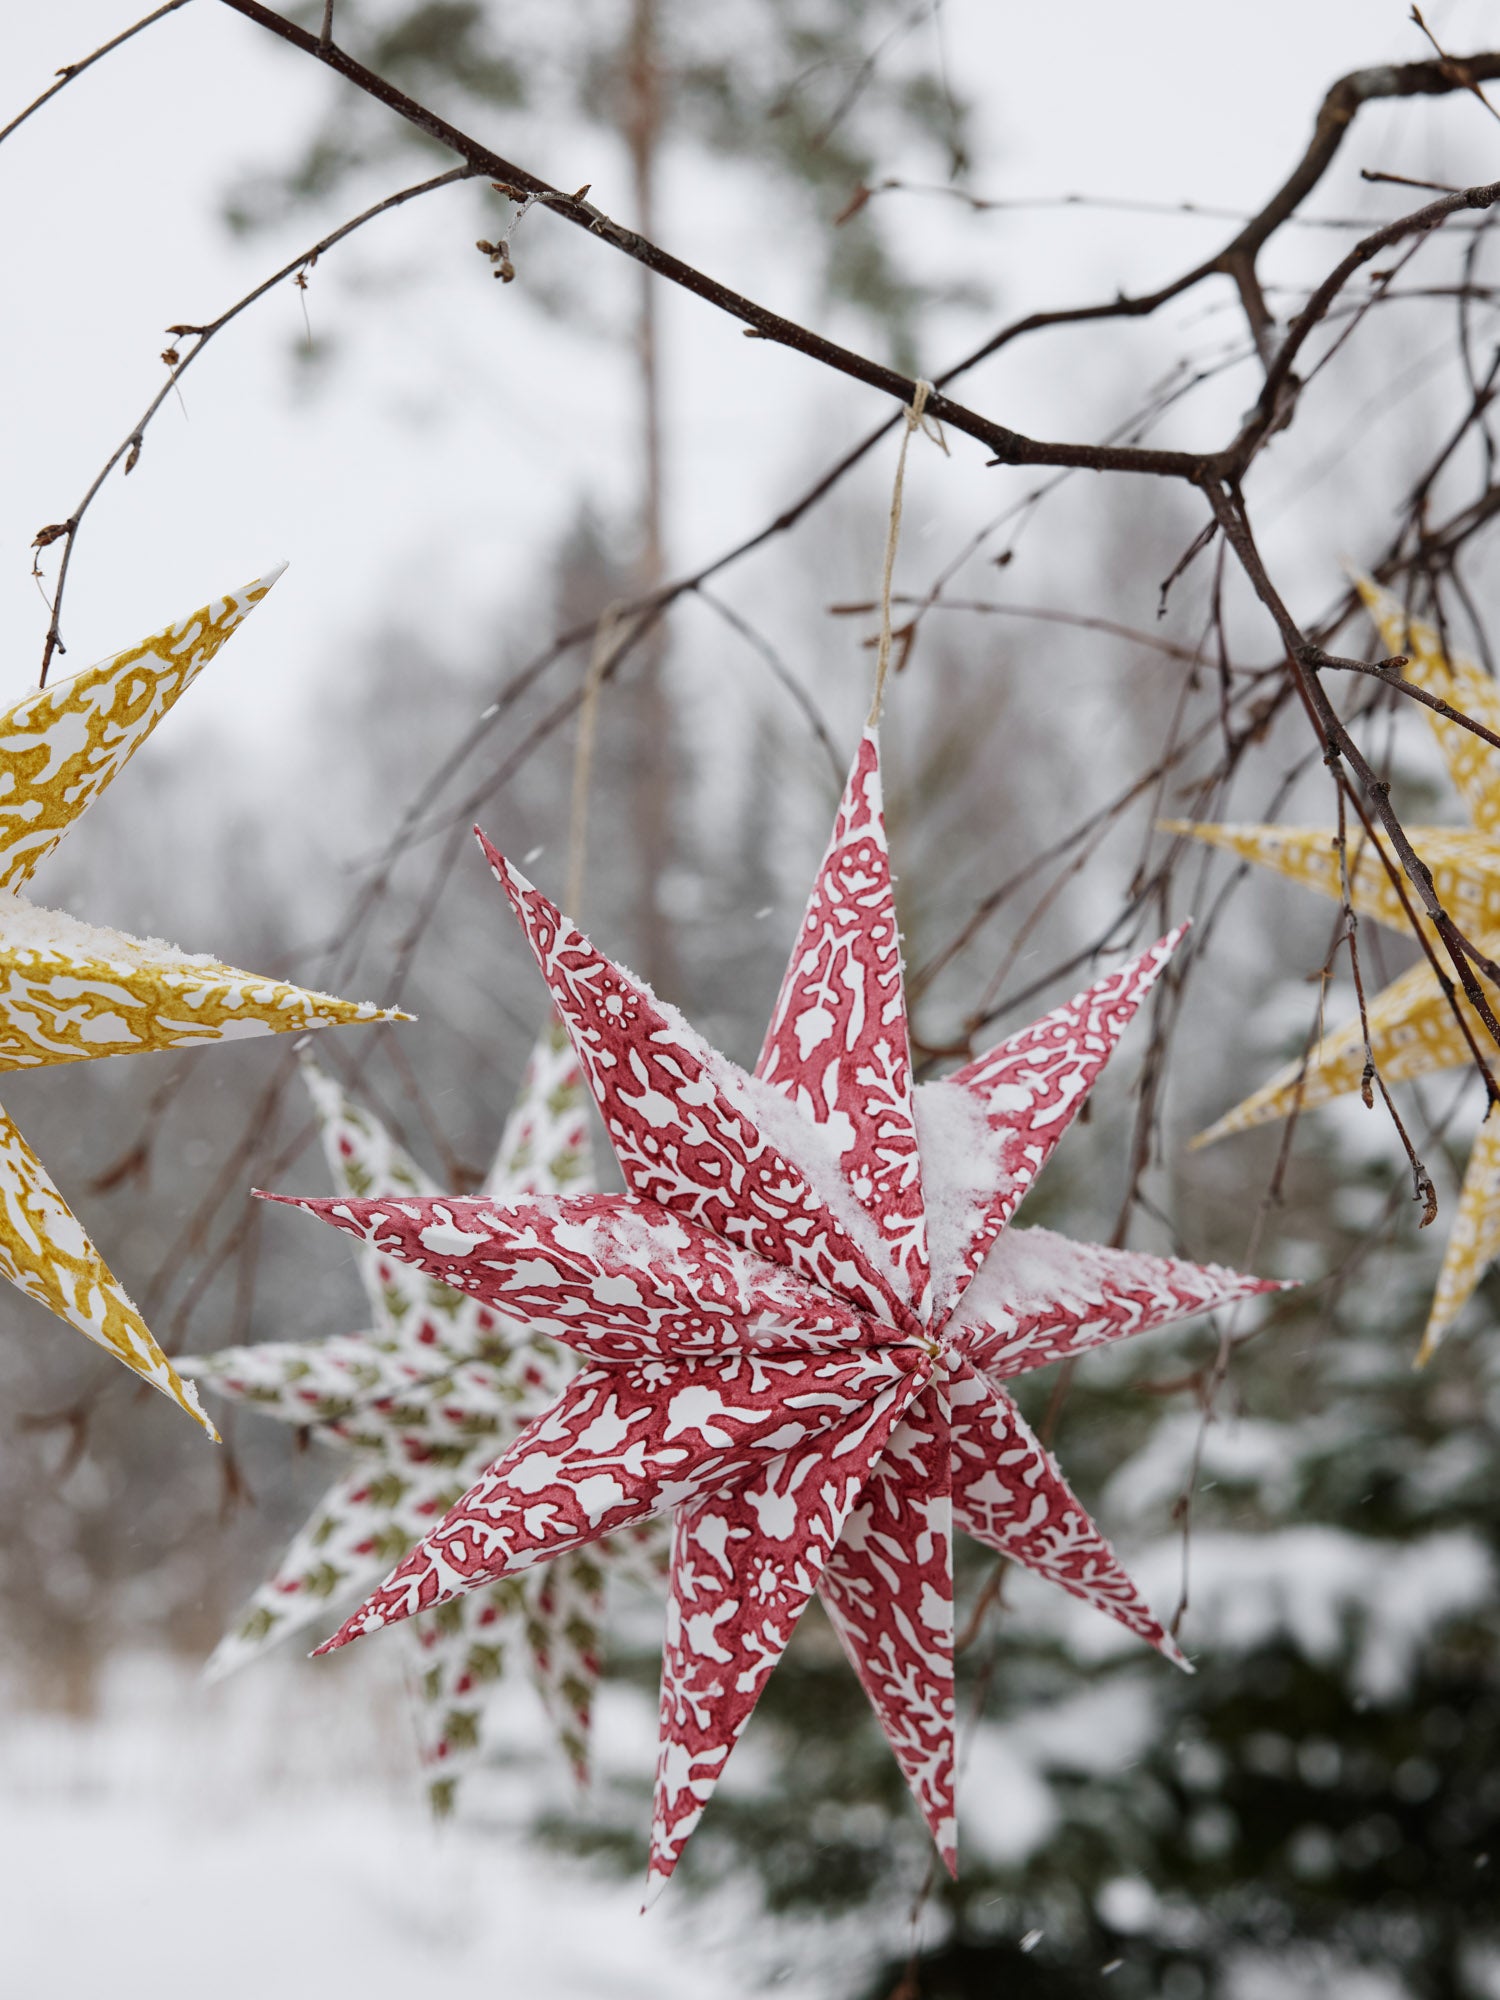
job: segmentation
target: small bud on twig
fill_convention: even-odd
[[[510,256],[508,242],[502,238],[493,243],[480,239],[476,241],[476,248],[488,258],[494,267],[493,276],[504,283],[512,282],[515,277],[515,270]]]
[[[1424,1203],[1424,1211],[1419,1223],[1419,1228],[1426,1228],[1435,1220],[1438,1213],[1438,1202],[1433,1183],[1423,1170],[1416,1177],[1414,1198]]]

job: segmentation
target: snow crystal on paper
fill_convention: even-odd
[[[918,1085],[914,1094],[927,1220],[927,1238],[935,1282],[940,1294],[944,1278],[962,1269],[979,1217],[997,1198],[1010,1192],[1014,1179],[1002,1170],[1006,1149],[1006,1132],[991,1121],[984,1101],[977,1094],[943,1081]]]
[[[725,1058],[715,1056],[714,1076],[731,1099],[738,1102],[777,1151],[801,1170],[808,1183],[853,1242],[865,1253],[875,1270],[886,1276],[895,1269],[895,1256],[872,1217],[853,1192],[843,1168],[838,1128],[831,1122],[820,1124],[804,1114],[775,1086],[744,1072]]]
[[[155,938],[141,938],[113,928],[92,925],[70,914],[45,908],[16,893],[0,897],[0,954],[15,960],[29,956],[90,960],[101,965],[154,971],[164,960],[188,970],[217,970],[220,963],[207,954],[185,954],[174,944]]]

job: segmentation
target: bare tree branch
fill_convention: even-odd
[[[586,199],[586,188],[571,196],[460,130],[333,45],[325,48],[316,38],[255,0],[222,0],[224,4],[323,63],[463,159],[472,172],[490,175],[501,192],[529,198],[668,280],[743,323],[748,334],[783,345],[909,405],[917,392],[916,380],[768,310],[610,218]],[[926,409],[934,419],[986,445],[1001,463],[1063,465],[1194,478],[1201,464],[1196,454],[1103,446],[1057,444],[1027,437],[937,393],[928,398]]]

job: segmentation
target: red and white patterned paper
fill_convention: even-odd
[[[878,744],[874,729],[866,729],[848,781],[826,856],[817,876],[755,1074],[779,1089],[833,1141],[845,1179],[893,1252],[904,1302],[923,1310],[930,1276],[901,954],[884,822]]]
[[[950,1871],[957,1869],[954,1799],[954,1715],[951,1413],[945,1368],[908,1408],[859,1500],[819,1583],[820,1599],[881,1723],[896,1759]]]
[[[1103,979],[943,1080],[947,1086],[964,1090],[982,1104],[988,1122],[1001,1144],[997,1187],[976,1222],[961,1262],[944,1274],[938,1318],[953,1307],[1079,1110],[1115,1047],[1187,931],[1182,924],[1119,971]]]
[[[631,1190],[795,1272],[880,1321],[915,1326],[894,1293],[893,1274],[881,1268],[875,1226],[860,1212],[868,1245],[848,1233],[854,1218],[831,1187],[816,1192],[803,1166],[788,1159],[759,1125],[748,1080],[635,977],[603,955],[480,835],[481,844],[514,907],[577,1051]]]
[[[874,733],[864,736],[754,1078],[715,1052],[634,976],[602,954],[486,843],[588,1076],[626,1177],[628,1194],[512,1202],[410,1197],[299,1203],[387,1258],[581,1351],[587,1363],[328,1643],[331,1648],[666,1513],[675,1517],[651,1868],[654,1887],[668,1878],[805,1604],[818,1590],[948,1866],[955,1867],[952,1526],[1069,1589],[1176,1659],[1180,1655],[1001,1386],[1014,1373],[1268,1289],[1259,1279],[1005,1227],[1177,943],[1178,932],[944,1082],[914,1088]]]

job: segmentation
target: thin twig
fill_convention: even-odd
[[[104,57],[161,19],[179,10],[189,0],[166,0],[163,4],[94,50],[90,55],[57,71],[55,82],[0,130],[1,144],[37,111],[72,82]]]
[[[1444,72],[1451,75],[1457,84],[1469,91],[1494,118],[1500,121],[1500,113],[1484,94],[1469,63],[1450,57],[1429,28],[1418,6],[1413,5],[1409,16],[1434,49]]]
[[[1340,720],[1319,681],[1315,670],[1318,651],[1300,631],[1264,568],[1241,502],[1220,485],[1206,487],[1211,506],[1254,589],[1272,615],[1285,644],[1299,693],[1327,752],[1334,752],[1354,772],[1408,880],[1412,883],[1470,1002],[1492,1040],[1500,1049],[1500,1025],[1471,968],[1471,960],[1499,985],[1500,973],[1466,938],[1443,907],[1428,868],[1416,854],[1390,802],[1388,785],[1378,778]],[[1463,1019],[1454,999],[1454,1014]]]
[[[777,681],[798,707],[827,760],[836,790],[842,786],[845,774],[844,765],[827,724],[809,693],[789,670],[769,641],[732,606],[709,590],[699,585],[695,596],[710,608],[757,653]]]
[[[1333,656],[1314,648],[1308,663],[1316,668],[1358,673],[1382,682],[1467,730],[1495,748],[1500,749],[1500,732],[1493,731],[1475,718],[1455,708],[1444,699],[1406,679],[1401,670],[1408,663],[1404,655],[1373,663]]]
[[[114,468],[123,461],[126,475],[137,464],[146,431],[169,396],[177,390],[182,377],[217,334],[276,286],[310,269],[325,252],[371,221],[426,193],[473,177],[468,168],[456,168],[387,196],[340,226],[266,278],[215,319],[203,325],[175,325],[166,330],[173,339],[193,338],[194,346],[171,362],[168,377],[123,441],[112,452],[66,520],[40,529],[32,545],[38,552],[60,541],[63,545],[43,652],[39,685],[45,686],[53,655],[67,652],[61,636],[61,614],[68,575],[81,523]]]
[[[1378,1089],[1386,1110],[1406,1152],[1413,1176],[1414,1197],[1423,1203],[1422,1227],[1428,1226],[1436,1218],[1437,1204],[1434,1186],[1423,1162],[1419,1159],[1376,1060],[1371,1039],[1368,1008],[1358,947],[1358,917],[1351,892],[1346,833],[1346,796],[1344,786],[1336,781],[1337,826],[1335,844],[1339,859],[1343,940],[1347,944],[1365,1055],[1365,1066],[1361,1081],[1361,1095],[1366,1108],[1373,1108],[1372,1084]]]

